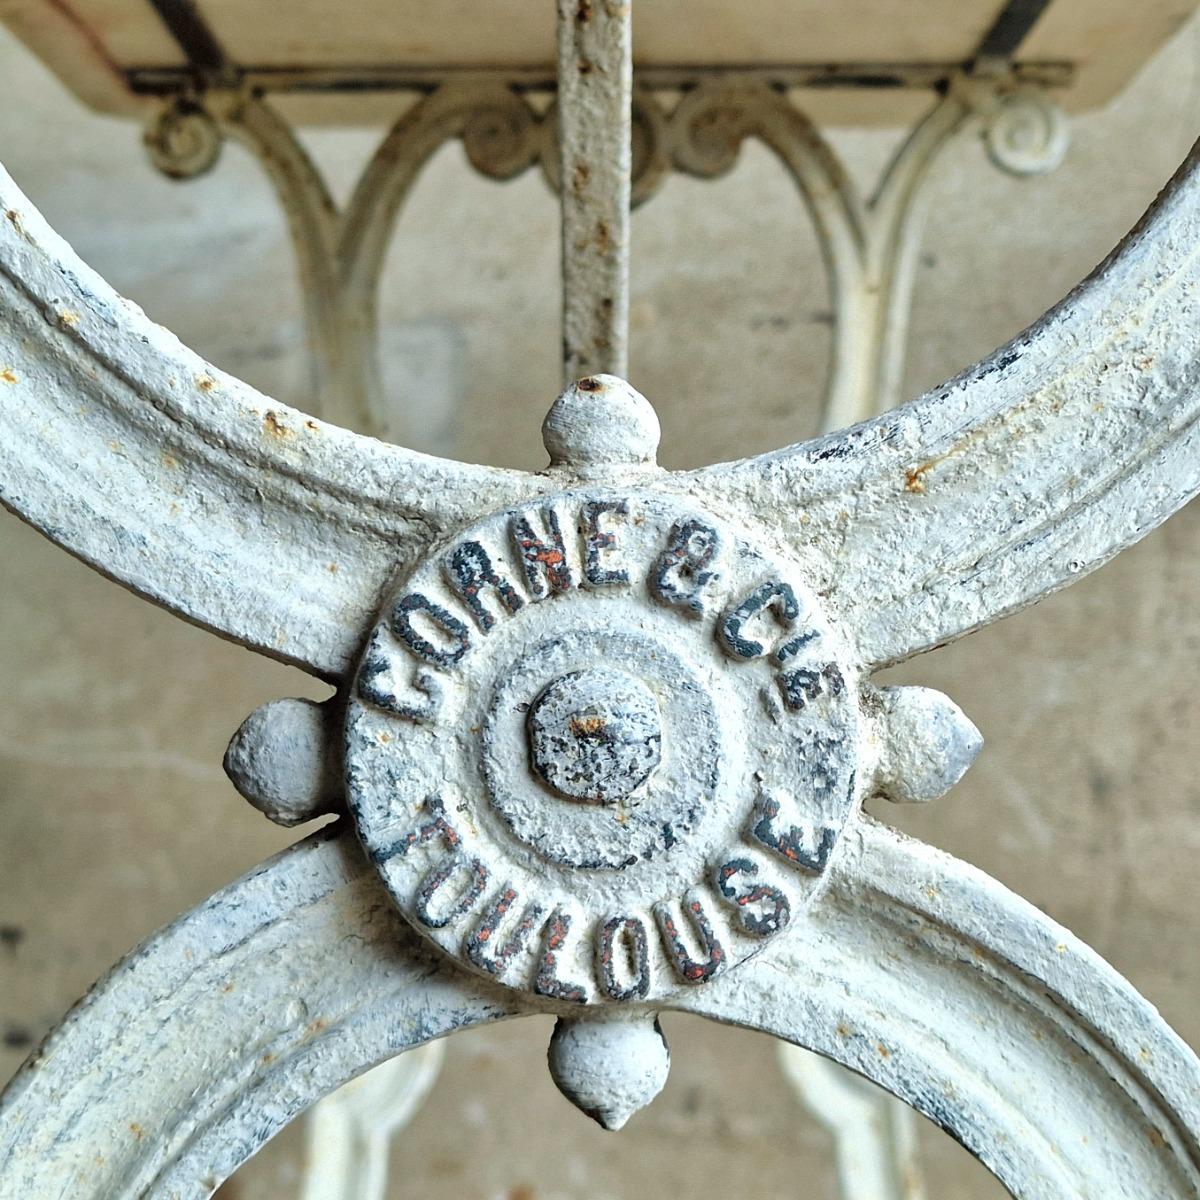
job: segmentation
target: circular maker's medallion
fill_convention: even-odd
[[[346,770],[349,796],[361,838],[402,912],[428,938],[472,969],[555,1001],[591,1003],[655,1000],[686,984],[700,984],[755,953],[815,896],[843,828],[855,809],[860,716],[845,648],[795,569],[768,556],[717,520],[675,499],[650,493],[591,490],[544,498],[482,521],[423,562],[389,596],[358,670],[347,714]]]

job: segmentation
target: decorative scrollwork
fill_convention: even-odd
[[[737,162],[742,142],[759,132],[771,93],[758,87],[712,87],[701,85],[686,93],[674,110],[670,123],[672,159],[677,169],[701,178],[714,178],[731,170]]]
[[[1061,164],[1069,143],[1069,127],[1064,110],[1041,89],[1025,88],[998,96],[986,113],[985,142],[989,156],[996,166],[1014,175],[1025,176],[1047,173]]]
[[[506,96],[490,94],[484,104],[470,115],[463,126],[461,139],[469,161],[476,170],[490,178],[502,181],[512,179],[533,165],[541,152],[541,139],[539,135],[539,116],[524,98],[510,91]]]
[[[632,156],[631,207],[637,208],[655,195],[671,171],[668,120],[658,99],[649,91],[635,88],[632,105]],[[561,169],[559,153],[559,132],[557,102],[553,102],[547,110],[541,122],[540,163],[547,185],[557,195],[561,186]]]
[[[179,180],[195,178],[211,170],[219,159],[223,138],[219,125],[201,105],[192,100],[178,98],[162,109],[145,131],[144,140],[148,155],[154,166],[168,177]]]

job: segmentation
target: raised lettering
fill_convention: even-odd
[[[766,649],[765,644],[743,635],[745,625],[765,611],[771,611],[782,626],[790,626],[800,614],[800,606],[790,585],[781,581],[772,581],[761,585],[729,612],[718,624],[718,636],[725,649],[736,658],[751,659],[764,655]]]
[[[487,868],[479,858],[467,856],[459,850],[454,852],[430,870],[416,895],[413,906],[415,914],[428,927],[438,929],[457,922],[469,912],[482,894],[487,884],[489,873]],[[445,907],[441,913],[434,913],[434,902],[451,881],[457,878],[461,881],[457,892],[450,888],[448,900],[442,899]]]
[[[652,593],[662,602],[696,616],[702,615],[705,608],[703,593],[705,586],[717,577],[717,571],[709,569],[720,551],[720,536],[714,528],[694,519],[675,523],[670,533],[667,545],[652,569],[649,582]]]
[[[747,830],[749,836],[793,866],[816,874],[825,869],[837,838],[836,830],[828,826],[820,826],[801,820],[791,824],[780,821],[781,803],[766,791],[760,793],[752,812]]]
[[[547,922],[542,955],[535,978],[534,989],[537,994],[558,1000],[581,1003],[587,1001],[587,991],[583,985],[566,981],[560,978],[561,957],[570,933],[573,918],[571,913],[559,907]]]
[[[819,670],[804,668],[781,672],[777,678],[785,704],[790,709],[799,711],[825,692],[831,696],[839,696],[844,689],[844,679],[839,668],[833,663],[828,663]]]
[[[524,606],[524,601],[509,581],[497,572],[488,553],[478,541],[464,541],[451,550],[445,562],[445,573],[451,586],[469,608],[479,628],[486,634],[495,624],[495,615],[485,604],[483,598],[487,593],[493,594],[510,616]]]
[[[716,885],[722,897],[730,903],[742,928],[746,933],[760,937],[771,936],[786,927],[790,917],[791,907],[787,895],[780,888],[754,879],[758,874],[758,865],[747,857],[731,857],[716,869]]]
[[[530,934],[544,914],[544,908],[536,903],[527,904],[513,924],[509,914],[519,897],[517,890],[509,883],[502,890],[466,939],[465,950],[468,958],[477,966],[495,975],[502,974],[525,945]],[[499,933],[507,918],[512,927],[508,937],[501,943]]]
[[[649,991],[651,979],[647,933],[643,922],[637,917],[619,916],[608,920],[600,927],[597,948],[597,957],[601,989],[613,1000],[626,1001],[645,998]]]
[[[678,905],[691,927],[690,940],[696,943],[697,952],[693,953],[683,935],[675,914],[675,905],[662,902],[655,905],[654,910],[669,960],[680,976],[687,983],[698,984],[706,982],[723,969],[726,961],[726,952],[715,932],[712,920],[700,896],[693,892]]]
[[[413,654],[434,666],[446,669],[453,667],[464,657],[470,648],[470,633],[467,625],[444,608],[420,593],[409,593],[396,602],[392,612],[391,625],[393,633]],[[441,631],[449,643],[440,647],[418,632],[413,623],[413,616],[422,613],[428,622]]]
[[[548,533],[536,533],[529,513],[516,514],[511,520],[511,535],[521,563],[530,597],[534,600],[541,600],[552,592],[560,593],[575,587],[575,578],[567,556],[566,548],[557,512],[551,506],[538,511],[542,526]]]
[[[629,575],[626,567],[612,565],[612,559],[620,553],[615,533],[601,528],[601,518],[610,514],[624,517],[628,515],[628,505],[625,500],[613,501],[592,501],[584,504],[582,510],[582,523],[585,548],[585,576],[588,583],[594,586],[604,586],[629,583]]]
[[[456,849],[460,842],[460,837],[447,818],[444,803],[436,794],[427,797],[423,805],[432,819],[383,847],[371,851],[371,856],[377,864],[382,864],[399,855],[405,855],[413,846],[426,843],[439,837],[450,850]]]
[[[417,722],[431,722],[437,718],[443,701],[443,686],[431,672],[417,671],[411,688],[423,698],[418,700],[402,700],[394,681],[392,657],[383,646],[381,632],[377,629],[371,639],[361,665],[357,681],[357,693],[363,701],[385,712]]]

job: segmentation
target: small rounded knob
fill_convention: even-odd
[[[569,385],[553,404],[543,424],[543,440],[553,466],[632,465],[653,465],[661,435],[659,420],[651,404],[624,380],[612,375],[598,374],[585,377]]]

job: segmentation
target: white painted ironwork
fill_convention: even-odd
[[[1034,174],[1054,168],[1066,150],[1067,129],[1062,112],[1045,88],[1016,84],[1008,73],[958,74],[944,81],[945,92],[902,144],[869,197],[861,194],[832,147],[787,94],[753,71],[697,74],[673,108],[663,93],[632,87],[630,67],[622,67],[621,27],[603,4],[581,5],[564,0],[568,110],[590,119],[599,138],[591,161],[578,155],[578,140],[592,125],[561,135],[560,106],[538,107],[499,73],[445,78],[418,96],[379,146],[343,209],[339,209],[314,162],[268,101],[253,93],[213,90],[167,104],[146,133],[152,162],[180,179],[208,170],[216,160],[222,132],[252,149],[279,195],[297,257],[311,359],[311,393],[319,414],[374,434],[384,425],[378,361],[377,297],[388,241],[411,187],[432,155],[448,141],[461,138],[472,166],[490,178],[506,180],[537,164],[563,200],[567,380],[598,371],[626,372],[628,283],[619,261],[628,251],[629,207],[650,199],[672,168],[707,179],[731,169],[743,139],[760,138],[788,170],[810,212],[827,268],[834,308],[834,341],[820,422],[823,430],[839,429],[899,403],[915,258],[929,198],[928,173],[950,141],[968,131],[982,134],[994,163],[1012,174]]]
[[[413,1118],[436,1081],[444,1054],[444,1042],[435,1041],[401,1054],[346,1085],[312,1107],[308,1115],[301,1200],[385,1200],[388,1180],[388,1153],[392,1139]]]
[[[542,431],[551,464],[540,474],[469,466],[381,445],[273,402],[199,360],[91,273],[0,174],[0,302],[11,322],[0,365],[0,499],[66,548],[179,615],[337,684],[328,706],[277,700],[243,723],[226,760],[235,783],[263,812],[288,824],[347,808],[357,837],[335,826],[272,860],[133,952],[33,1055],[0,1104],[0,1195],[49,1197],[202,1196],[313,1101],[386,1059],[468,1026],[532,1012],[558,1015],[549,1063],[561,1090],[603,1124],[616,1128],[660,1089],[670,1062],[656,1014],[679,1009],[761,1029],[848,1066],[951,1131],[1018,1197],[1200,1197],[1200,1064],[1146,1002],[1072,935],[977,871],[870,821],[863,799],[934,800],[971,765],[979,735],[951,701],[927,689],[876,689],[871,673],[999,618],[1084,574],[1155,526],[1200,488],[1194,416],[1200,400],[1200,156],[1193,154],[1142,224],[1095,276],[1031,329],[975,368],[910,405],[843,432],[745,461],[674,474],[656,467],[657,422],[647,402],[619,379],[591,373],[563,392]],[[672,115],[674,154],[705,174],[731,161],[741,138],[797,122],[768,95],[718,103],[696,88]],[[382,158],[360,220],[336,228],[336,254],[365,269],[379,247],[405,187]],[[794,132],[777,140],[815,196],[835,164]],[[188,127],[162,131],[154,152],[204,162],[208,128],[196,113]],[[605,123],[565,120],[565,163],[587,160]],[[862,238],[853,193],[842,187],[827,222],[835,237]],[[533,139],[519,117],[509,162],[528,165]],[[620,288],[626,261],[619,244],[601,269]],[[465,107],[437,111],[466,138]],[[888,180],[920,175],[920,152]],[[1001,157],[1026,144],[993,138]]]

